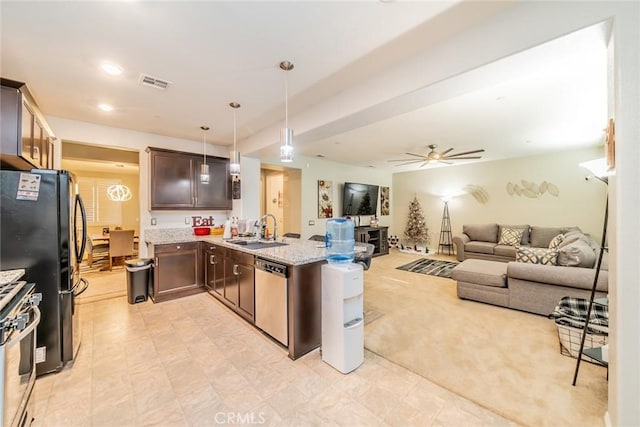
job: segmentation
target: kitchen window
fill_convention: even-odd
[[[78,190],[84,202],[87,216],[87,224],[93,226],[104,226],[112,224],[120,224],[122,221],[122,203],[110,200],[107,195],[107,188],[112,185],[121,184],[121,180],[102,178],[78,178]]]

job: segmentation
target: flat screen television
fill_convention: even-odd
[[[346,182],[344,185],[343,200],[343,216],[375,215],[377,211],[378,191],[379,187],[376,185],[372,185]]]

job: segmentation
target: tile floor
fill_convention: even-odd
[[[295,361],[288,359],[286,352],[206,293],[158,304],[147,302],[129,306],[123,296],[79,305],[83,332],[83,341],[76,361],[59,373],[37,378],[35,390],[36,416],[35,426],[157,426],[266,425],[422,426],[514,425],[503,418],[367,351],[364,364],[351,374],[343,375],[322,361],[318,349]]]

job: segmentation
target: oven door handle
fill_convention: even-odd
[[[18,342],[19,342],[32,332],[33,332],[39,323],[41,318],[41,312],[37,306],[32,306],[32,308],[34,315],[32,322],[16,336],[12,338],[3,345],[8,348]]]

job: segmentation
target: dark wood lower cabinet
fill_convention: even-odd
[[[150,255],[154,260],[154,285],[150,296],[154,302],[160,302],[205,291],[201,264],[201,253],[199,242],[189,242],[187,243],[154,245],[150,246]]]
[[[206,244],[204,252],[205,262],[205,271],[207,291],[250,322],[254,323],[254,255],[210,244]]]

